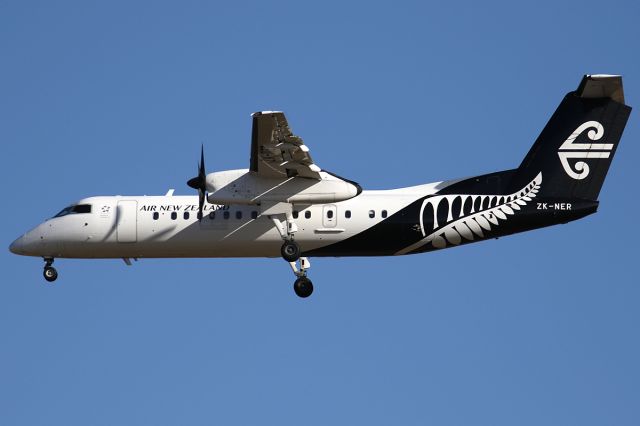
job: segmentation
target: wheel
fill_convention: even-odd
[[[46,281],[51,282],[52,282],[56,280],[58,276],[58,274],[55,268],[48,266],[44,268],[44,270],[43,275]]]
[[[306,277],[299,277],[294,283],[294,290],[297,296],[302,298],[306,298],[310,296],[313,292],[313,285],[310,279]]]
[[[288,262],[295,262],[299,259],[300,255],[300,249],[298,245],[293,241],[285,241],[281,248],[281,254],[284,259]]]

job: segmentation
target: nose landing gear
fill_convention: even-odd
[[[53,258],[45,258],[45,264],[44,268],[43,275],[46,281],[51,282],[55,281],[57,279],[58,275],[57,270],[52,266],[51,265],[53,264],[54,260]]]
[[[290,265],[294,274],[297,278],[294,283],[294,291],[296,295],[302,298],[306,298],[310,296],[313,292],[313,285],[311,280],[307,276],[307,271],[311,265],[307,257],[299,257],[300,268],[297,267],[296,262],[289,262]]]
[[[312,294],[313,290],[313,285],[310,279],[305,276],[300,276],[302,277],[297,278],[294,284],[294,291],[296,295],[302,298],[308,297]]]

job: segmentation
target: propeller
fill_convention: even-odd
[[[201,157],[200,162],[198,166],[198,175],[187,182],[187,185],[192,188],[198,190],[199,200],[199,211],[198,218],[202,220],[203,214],[203,208],[205,199],[206,189],[206,176],[204,160],[204,149],[202,145],[201,150]]]

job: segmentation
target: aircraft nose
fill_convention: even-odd
[[[15,254],[24,254],[25,243],[25,239],[24,235],[12,242],[9,248],[10,251]]]

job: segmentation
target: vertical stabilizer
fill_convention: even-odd
[[[515,174],[510,188],[521,188],[541,171],[543,180],[542,195],[548,197],[568,197],[596,201],[615,153],[631,110],[624,102],[624,95],[621,76],[607,75],[585,75],[576,91],[567,94],[537,139]]]

